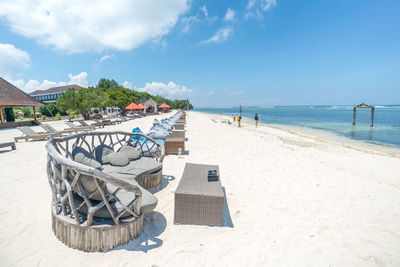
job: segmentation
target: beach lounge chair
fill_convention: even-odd
[[[97,123],[103,123],[105,125],[112,125],[119,124],[123,121],[121,120],[116,120],[118,119],[113,120],[107,119],[97,120],[99,119],[95,119],[93,120]]]
[[[88,124],[83,120],[78,120],[78,121],[81,125],[86,127],[88,126],[92,126],[100,128],[104,128],[105,124],[102,122],[96,122],[89,125],[90,124]]]
[[[49,124],[41,123],[40,126],[48,133],[55,133],[68,134],[77,133],[81,131],[80,129],[76,129],[64,130],[59,131],[57,130]]]
[[[43,140],[44,140],[51,136],[61,136],[61,133],[38,133],[26,126],[21,126],[23,127],[17,127],[17,129],[21,131],[23,134],[23,136],[19,137],[14,137],[15,142],[18,142],[18,140],[23,140],[27,141],[30,139],[34,141]]]
[[[96,123],[101,124],[105,125],[104,126],[112,125],[116,124],[111,121],[112,120],[104,119],[100,120],[98,119],[93,119]]]
[[[94,130],[95,128],[96,127],[89,125],[91,126],[79,126],[75,124],[72,122],[66,121],[68,122],[64,122],[69,126],[70,126],[70,128],[66,128],[63,130],[67,130],[76,129],[89,131],[87,130]]]
[[[14,142],[7,142],[5,143],[0,143],[0,148],[2,148],[10,146],[12,150],[16,150],[16,146]]]
[[[139,134],[123,132],[85,132],[79,134],[50,139],[45,146],[48,154],[47,169],[48,179],[51,189],[53,199],[51,212],[52,216],[52,228],[55,235],[58,239],[68,246],[86,251],[104,251],[128,242],[138,237],[142,232],[144,220],[144,214],[153,210],[159,201],[146,189],[161,184],[162,172],[162,161],[164,157],[164,152],[162,147],[152,139]],[[136,149],[129,145],[133,136],[146,138],[145,142],[152,141],[158,148],[158,152],[152,157],[144,157],[143,152],[140,146]],[[117,166],[119,160],[130,158],[127,166]],[[112,165],[107,164],[105,157],[109,160],[114,160]],[[127,150],[135,153],[125,154]]]

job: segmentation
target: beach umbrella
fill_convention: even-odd
[[[140,109],[137,104],[136,105],[133,101],[132,103],[128,105],[125,109],[132,110]]]
[[[158,107],[161,108],[170,108],[172,107],[168,105],[164,103],[165,104],[162,104]]]
[[[138,106],[138,109],[147,109],[147,107],[140,103]]]

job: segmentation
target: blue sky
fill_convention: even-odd
[[[189,98],[195,106],[209,106],[228,107],[238,105],[292,105],[357,104],[364,101],[373,104],[400,104],[400,1],[305,1],[285,0],[209,1],[166,0],[134,1],[130,0],[108,1],[63,1],[39,0],[34,2],[27,0],[3,0],[0,4],[0,75],[27,92],[72,82],[86,86],[95,85],[101,77],[114,79],[127,87],[175,98]]]

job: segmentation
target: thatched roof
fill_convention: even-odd
[[[27,94],[2,78],[0,76],[0,106],[43,106],[43,104],[35,100]]]
[[[149,99],[145,97],[141,100],[141,104],[142,104],[147,107],[153,106],[153,107],[157,108],[158,105],[157,104],[154,100],[150,98],[151,99]]]

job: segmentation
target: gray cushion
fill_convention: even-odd
[[[101,163],[105,164],[108,163],[114,166],[125,166],[129,164],[129,159],[126,154],[126,153],[117,152],[113,152],[103,157],[103,162]]]
[[[114,150],[110,147],[106,145],[102,144],[102,145],[97,146],[94,151],[97,160],[102,164],[110,164],[114,166],[126,166],[129,162],[130,158],[135,158],[137,155],[131,150],[127,149],[123,149],[121,148],[118,152],[114,152]],[[131,147],[135,150],[138,150],[133,147]],[[137,153],[140,154],[139,150]]]
[[[139,150],[134,147],[130,146],[122,146],[118,151],[118,153],[125,153],[129,160],[136,160],[140,158],[141,156],[141,154]]]
[[[102,170],[102,166],[99,162],[94,159],[93,155],[81,147],[75,147],[72,152],[72,156],[73,160],[82,164]],[[88,196],[89,197],[94,200],[102,200],[102,197],[95,183],[93,176],[81,174],[80,177],[80,181],[83,188]],[[102,187],[105,193],[108,192],[103,182],[99,180],[98,182],[100,187]],[[79,189],[77,186],[73,188],[79,195],[80,193]],[[72,179],[74,177],[69,177]]]
[[[78,162],[87,166],[88,166],[102,170],[101,169],[101,165],[94,157],[94,156],[87,151],[81,147],[75,147],[72,152],[72,156],[74,161]]]
[[[141,213],[144,214],[151,211],[156,207],[158,202],[157,198],[148,191],[143,188],[134,180],[126,180],[127,182],[136,186],[141,190],[142,194],[141,209]],[[127,206],[132,209],[134,205],[135,193],[126,191],[124,190],[120,190],[115,194],[118,199],[122,202],[122,206],[118,201],[110,201],[110,205],[114,211],[118,213],[123,211],[123,206]],[[112,218],[112,217],[108,210],[106,206],[104,206],[95,213],[95,217],[106,218]],[[117,187],[108,184],[107,189],[111,192],[116,192]],[[79,210],[87,215],[87,208],[85,204]],[[126,211],[120,216],[122,218],[132,215]],[[76,204],[78,204],[84,200],[75,197]]]
[[[134,161],[130,161],[128,165],[121,167],[109,165],[103,165],[103,172],[112,176],[124,179],[135,180],[139,176],[145,174],[149,174],[158,171],[162,169],[162,164],[154,159],[147,157],[142,157],[139,159]]]
[[[153,130],[147,134],[149,136],[155,139],[160,139],[164,140],[170,136],[169,132],[165,131]]]
[[[107,155],[112,153],[115,151],[110,147],[106,145],[102,144],[98,146],[94,149],[94,152],[96,160],[102,164],[104,163],[103,161],[103,157],[107,156]]]

